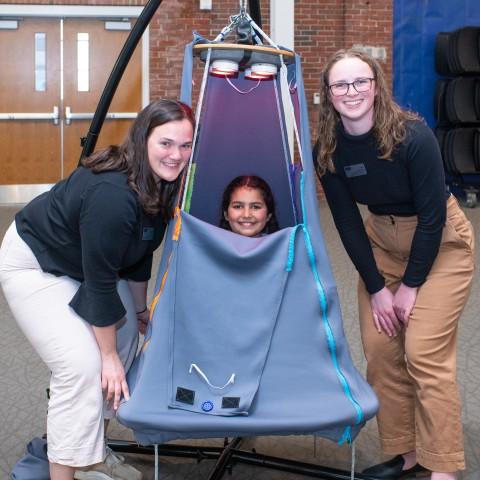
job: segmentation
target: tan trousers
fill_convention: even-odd
[[[447,221],[444,228],[440,250],[426,281],[419,289],[415,305],[407,328],[395,337],[390,338],[384,333],[379,334],[374,327],[369,295],[361,281],[358,290],[362,340],[367,361],[367,379],[379,397],[380,407],[377,417],[382,448],[385,454],[401,454],[415,449],[418,463],[431,470],[451,472],[465,468],[460,400],[456,380],[456,350],[458,321],[468,297],[474,269],[474,237],[472,227],[452,195],[447,201]],[[417,222],[416,217],[400,217],[371,215],[365,223],[379,270],[385,278],[387,287],[394,293],[399,286],[407,264],[411,244]]]

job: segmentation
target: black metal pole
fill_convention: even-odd
[[[112,71],[105,86],[100,99],[89,129],[87,136],[82,139],[82,148],[81,158],[86,157],[92,153],[94,149],[102,126],[114,95],[124,72],[133,53],[152,17],[162,2],[162,0],[149,0],[139,16],[126,41],[119,55]]]
[[[228,467],[231,462],[232,455],[237,451],[237,447],[239,447],[243,439],[240,437],[234,437],[230,443],[226,444],[214,467],[210,473],[208,480],[221,480],[225,471]]]
[[[262,28],[261,14],[260,7],[260,0],[249,0],[249,13],[255,23],[261,28]]]

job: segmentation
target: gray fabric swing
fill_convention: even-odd
[[[118,420],[132,430],[141,445],[159,444],[174,439],[269,435],[315,434],[340,443],[353,440],[367,420],[375,415],[378,405],[375,394],[353,365],[343,330],[339,301],[320,228],[305,95],[299,57],[292,55],[286,61],[273,47],[271,55],[278,57],[281,67],[275,78],[256,82],[248,79],[241,70],[236,78],[228,79],[209,75],[210,59],[216,46],[198,38],[186,48],[182,85],[182,99],[190,104],[194,53],[204,52],[205,70],[197,112],[198,122],[191,162],[181,207],[169,226],[158,275],[151,319],[142,350],[128,375],[131,399],[121,404]],[[268,182],[275,196],[280,227],[279,232],[260,238],[248,238],[218,228],[222,192],[233,177],[245,174],[259,175]],[[287,132],[288,119],[294,119],[300,162],[293,161]]]

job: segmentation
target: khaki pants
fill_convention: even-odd
[[[459,207],[455,198],[451,196],[447,203],[447,220],[443,233],[440,250],[426,281],[419,289],[415,305],[407,328],[391,339],[384,333],[379,334],[374,327],[369,295],[361,281],[358,290],[362,340],[367,361],[367,378],[379,397],[380,407],[377,419],[383,452],[387,454],[400,454],[416,449],[417,461],[425,467],[434,471],[457,471],[465,468],[460,402],[456,379],[456,350],[458,321],[468,297],[474,269],[474,239],[472,226]],[[417,222],[416,217],[400,217],[371,215],[365,223],[379,270],[385,278],[387,287],[394,293],[399,286],[407,264],[411,244]]]

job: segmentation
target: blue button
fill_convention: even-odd
[[[202,410],[206,412],[210,412],[214,407],[214,406],[213,402],[209,401],[204,401],[201,406]]]

